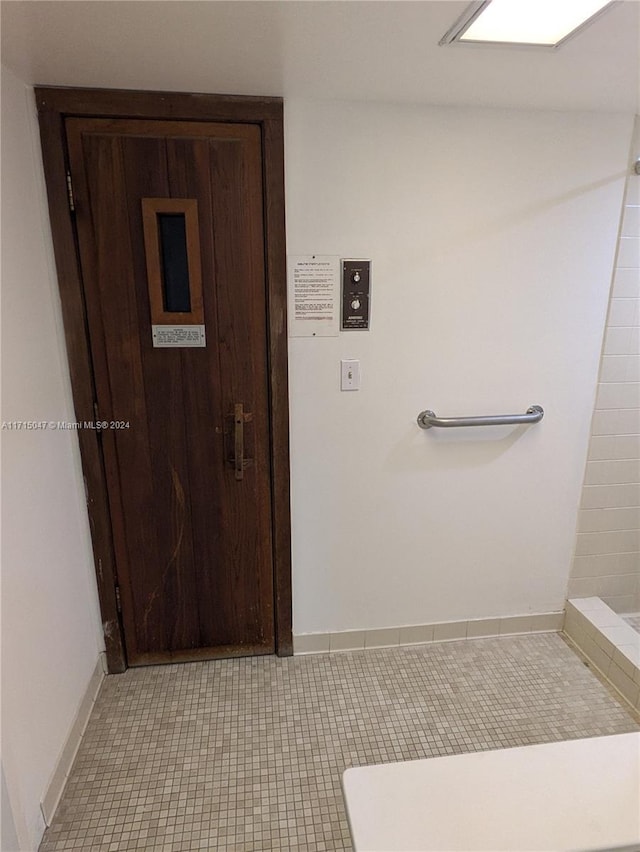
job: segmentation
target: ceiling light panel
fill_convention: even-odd
[[[467,42],[508,43],[553,46],[557,45],[607,7],[614,4],[609,0],[491,0],[482,4],[474,3],[460,20],[447,34],[441,43],[454,41]]]

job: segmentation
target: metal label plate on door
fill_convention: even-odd
[[[206,347],[205,325],[177,325],[173,326],[165,325],[152,325],[152,331],[153,347]]]

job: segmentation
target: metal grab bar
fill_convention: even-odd
[[[432,427],[453,427],[499,425],[513,425],[538,423],[544,417],[544,409],[538,405],[531,405],[524,414],[506,415],[495,415],[468,417],[446,418],[439,417],[431,410],[422,411],[418,416],[417,422],[421,429],[428,429]]]

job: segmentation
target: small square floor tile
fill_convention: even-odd
[[[132,852],[193,852],[197,850],[248,852],[332,852],[351,849],[341,787],[341,774],[347,767],[639,730],[638,723],[559,636],[539,634],[285,658],[261,657],[133,669],[105,679],[53,823],[46,833],[39,852]]]

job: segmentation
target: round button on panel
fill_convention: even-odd
[[[356,283],[357,283],[361,280],[361,276],[359,272],[360,271],[355,271],[352,275],[352,281]]]
[[[351,307],[353,310],[357,310],[360,308],[361,304],[360,300],[356,298],[351,301]]]

